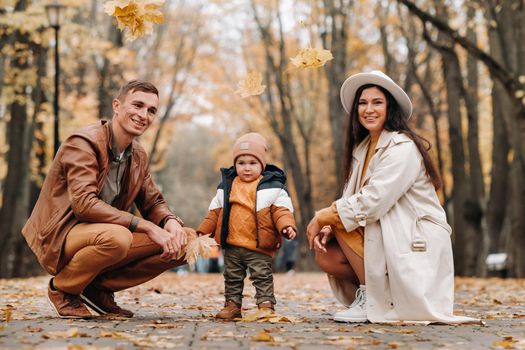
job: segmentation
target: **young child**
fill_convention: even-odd
[[[225,301],[224,307],[215,317],[219,319],[228,320],[241,317],[242,295],[247,268],[250,273],[250,278],[256,290],[256,303],[259,309],[268,309],[273,311],[276,301],[274,295],[272,265],[274,252],[281,246],[282,235],[289,239],[296,238],[296,229],[292,204],[286,188],[286,175],[282,170],[272,164],[266,164],[267,144],[263,136],[257,133],[249,133],[240,137],[235,143],[233,149],[233,166],[227,169],[221,168],[222,180],[218,187],[216,195],[211,202],[208,214],[196,231],[200,234],[211,234],[222,248],[224,257]]]

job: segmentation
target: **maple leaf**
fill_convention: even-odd
[[[257,71],[250,71],[244,78],[240,80],[238,84],[238,88],[235,92],[241,95],[242,98],[247,98],[245,97],[260,95],[265,91],[266,85],[262,85],[262,74]]]
[[[137,38],[142,37],[147,34],[151,34],[153,30],[153,24],[158,24],[163,23],[164,17],[160,9],[164,1],[165,0],[113,0],[105,3],[104,8],[105,13],[116,18],[118,27],[121,31],[128,27],[129,32],[127,38],[129,40],[133,40]]]
[[[209,258],[210,256],[212,247],[217,245],[216,241],[208,235],[204,235],[199,237],[193,229],[188,234],[187,238],[188,242],[185,251],[181,251],[174,259],[178,259],[182,258],[185,254],[187,263],[191,265],[195,263],[198,256],[202,256],[204,258]]]
[[[294,57],[290,58],[293,65],[298,68],[317,68],[325,65],[327,61],[332,60],[334,55],[328,50],[316,48],[307,48],[305,49],[301,49],[299,53]]]

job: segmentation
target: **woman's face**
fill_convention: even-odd
[[[387,105],[386,98],[383,92],[376,87],[371,87],[363,90],[358,102],[358,115],[360,124],[368,130],[369,130],[371,136],[378,136],[384,128],[387,116]]]

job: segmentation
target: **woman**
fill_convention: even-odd
[[[428,153],[429,143],[411,130],[407,122],[412,112],[412,104],[406,93],[386,75],[378,71],[352,75],[341,86],[341,98],[344,110],[351,115],[347,132],[345,167],[346,184],[343,196],[329,207],[319,211],[308,225],[307,232],[310,248],[314,248],[319,266],[327,273],[334,294],[348,309],[334,314],[334,320],[342,322],[388,322],[413,321],[455,323],[477,321],[472,318],[453,316],[454,271],[450,237],[451,229],[435,192],[442,183]]]

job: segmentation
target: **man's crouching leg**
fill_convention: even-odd
[[[144,233],[140,233],[134,232],[131,246],[126,257],[118,263],[108,267],[87,287],[82,295],[83,300],[96,311],[101,314],[108,313],[117,314],[128,317],[132,316],[133,312],[121,308],[115,303],[113,293],[119,291],[142,284],[152,279],[165,271],[186,263],[184,258],[177,260],[169,260],[161,259],[162,248],[154,242]]]
[[[132,243],[132,233],[121,225],[81,223],[72,228],[67,236],[61,258],[68,262],[50,282],[48,290],[48,300],[60,317],[77,318],[86,318],[92,315],[80,299],[80,295],[102,270],[123,260],[127,255]]]

